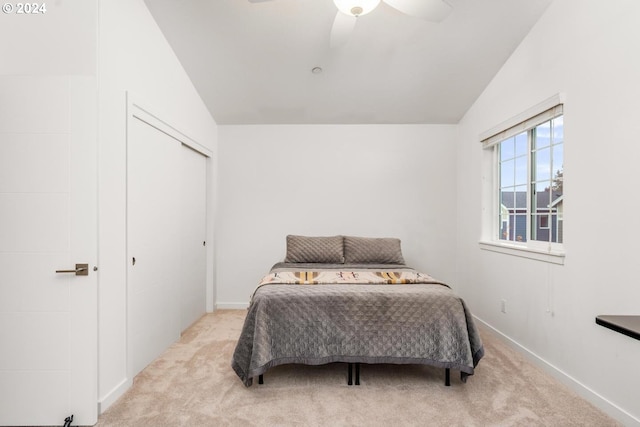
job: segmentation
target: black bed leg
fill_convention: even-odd
[[[264,384],[264,381],[263,374],[260,374],[259,376],[258,383],[260,384]]]
[[[450,368],[446,368],[445,371],[445,386],[450,386]]]
[[[353,365],[352,363],[348,363],[348,384],[350,387],[353,383],[353,378],[352,371]]]
[[[360,363],[356,363],[355,366],[355,385],[360,385]]]

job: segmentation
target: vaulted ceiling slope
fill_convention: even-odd
[[[218,124],[446,124],[457,123],[530,30],[552,0],[445,0],[453,9],[441,22],[431,22],[401,13],[384,2],[369,14],[360,16],[345,45],[330,47],[330,36],[337,10],[333,0],[280,0],[262,1],[236,0],[145,0],[151,13]],[[321,67],[322,73],[312,73],[313,67]]]

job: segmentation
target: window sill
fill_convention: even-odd
[[[529,248],[527,247],[489,241],[479,241],[480,249],[494,252],[531,259],[560,265],[564,265],[565,253],[557,251],[547,251]]]

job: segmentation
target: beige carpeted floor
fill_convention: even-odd
[[[135,378],[133,386],[99,418],[98,426],[424,426],[616,426],[616,422],[535,366],[488,331],[481,329],[486,353],[475,373],[464,385],[456,373],[452,372],[452,386],[444,387],[444,370],[421,366],[362,365],[360,386],[346,386],[347,364],[316,366],[289,365],[273,368],[265,374],[265,384],[245,388],[230,366],[232,354],[247,310],[220,310],[202,318],[184,333],[183,337]]]

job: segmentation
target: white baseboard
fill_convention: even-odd
[[[110,406],[132,386],[133,382],[131,379],[124,379],[123,381],[106,394],[103,398],[98,401],[98,414],[104,413],[108,408]]]
[[[217,303],[216,304],[216,309],[244,309],[248,308],[249,304],[248,302],[219,302]]]
[[[523,355],[535,365],[540,367],[567,386],[583,398],[591,403],[598,408],[626,426],[640,426],[640,420],[617,405],[599,394],[579,381],[506,335],[478,317],[474,316],[476,320],[484,325],[511,347]]]

